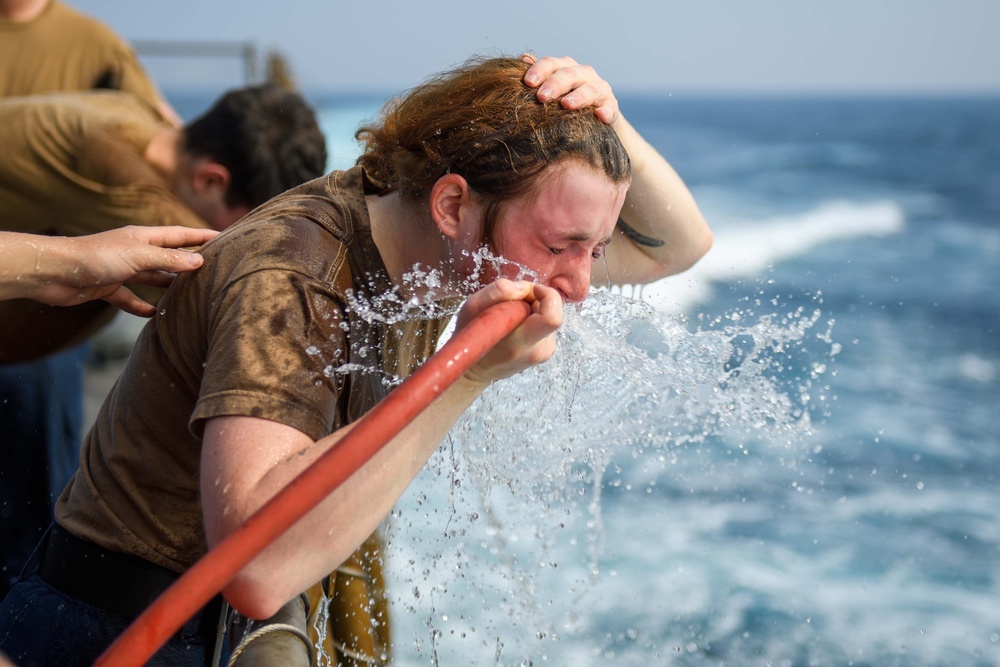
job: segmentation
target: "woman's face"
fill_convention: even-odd
[[[493,250],[504,258],[529,268],[537,273],[539,282],[559,291],[566,302],[581,302],[589,292],[593,262],[600,260],[615,228],[628,187],[627,183],[614,183],[601,171],[582,162],[571,161],[548,168],[542,175],[543,182],[535,193],[507,203],[503,208],[493,230]],[[517,266],[506,265],[493,276],[486,276],[488,282],[497,277],[517,277]]]

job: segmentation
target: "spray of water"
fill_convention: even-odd
[[[580,607],[602,573],[602,559],[606,551],[601,505],[603,493],[651,492],[664,465],[695,486],[706,478],[704,451],[724,448],[736,463],[754,453],[792,469],[808,452],[813,415],[826,411],[824,392],[814,392],[837,348],[828,328],[810,336],[820,319],[819,310],[796,309],[783,316],[734,313],[697,325],[660,314],[643,303],[601,289],[579,307],[568,307],[555,356],[547,363],[492,386],[464,415],[390,523],[390,570],[406,584],[393,587],[397,606],[421,618],[428,644],[417,638],[414,648],[436,665],[471,659],[476,665],[492,654],[497,664],[526,664],[548,655],[548,644],[580,629]]]
[[[757,302],[713,320],[688,321],[658,312],[642,301],[601,289],[582,305],[568,306],[555,355],[549,362],[492,386],[464,415],[388,523],[390,590],[396,608],[415,621],[412,633],[396,633],[397,641],[411,642],[421,664],[483,664],[491,655],[495,664],[526,664],[549,657],[553,642],[585,630],[587,597],[602,576],[608,550],[602,514],[602,496],[632,492],[656,498],[656,484],[665,472],[695,493],[719,489],[720,448],[735,467],[749,461],[793,469],[808,455],[813,416],[827,411],[823,377],[840,347],[831,339],[831,322],[821,326],[819,309],[796,308],[783,315],[753,315]],[[405,277],[402,289],[368,299],[351,293],[349,306],[365,320],[393,324],[409,318],[453,315],[454,301],[445,307],[439,298],[477,290],[485,266],[532,281],[538,276],[483,249],[473,256],[475,270],[460,285],[448,284],[439,270],[417,267]],[[379,372],[349,364],[330,368],[330,373]],[[388,386],[401,379],[385,377]]]

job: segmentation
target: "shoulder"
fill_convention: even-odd
[[[221,282],[230,284],[263,273],[284,273],[294,282],[329,282],[347,267],[348,243],[315,220],[315,216],[304,214],[296,207],[271,210],[268,215],[252,215],[235,224],[210,243],[203,252],[207,264],[220,274]]]
[[[370,226],[360,171],[351,170],[347,172],[335,171],[302,184],[266,202],[243,219],[263,223],[279,220],[288,225],[295,225],[301,233],[328,233],[341,244],[351,244],[359,235],[367,235]]]
[[[52,29],[56,29],[68,38],[94,45],[104,45],[109,47],[127,49],[125,42],[116,34],[114,30],[95,18],[89,16],[61,2],[53,1],[50,7],[42,17]]]
[[[297,275],[295,282],[315,283],[319,289],[331,289],[341,292],[350,287],[352,280],[351,264],[378,267],[372,246],[363,194],[358,181],[358,194],[347,197],[338,195],[337,184],[342,184],[341,172],[333,172],[285,192],[260,206],[215,239],[205,248],[206,266],[214,265],[226,277],[218,279],[231,284],[252,274],[267,271]]]

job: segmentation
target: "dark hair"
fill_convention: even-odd
[[[313,111],[301,96],[272,84],[238,89],[227,92],[204,114],[183,128],[184,150],[193,156],[206,157],[225,166],[232,175],[227,194],[227,204],[255,207],[282,192],[323,174],[326,166],[326,145]]]
[[[436,76],[385,105],[377,123],[361,127],[355,135],[365,148],[357,162],[371,175],[408,198],[426,197],[434,183],[447,172],[462,175],[483,204],[487,237],[504,202],[531,193],[538,183],[537,177],[545,168],[569,159],[578,159],[602,171],[615,183],[627,182],[631,175],[629,158],[614,129],[595,117],[592,109],[566,110],[556,100],[542,104],[537,99],[535,90],[525,85],[522,78],[530,65],[517,58],[473,58],[455,69]]]

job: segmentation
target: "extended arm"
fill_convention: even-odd
[[[290,599],[337,567],[363,542],[380,523],[461,414],[493,380],[505,377],[550,358],[555,346],[554,333],[562,321],[562,303],[555,290],[531,283],[500,280],[472,295],[459,314],[458,328],[486,307],[500,301],[524,299],[532,304],[532,314],[513,332],[339,488],[251,562],[223,592],[233,606],[252,618],[267,618]],[[276,422],[243,416],[211,418],[205,425],[200,478],[206,533],[209,545],[213,547],[351,430],[350,425],[316,442],[298,430]]]
[[[196,269],[203,263],[200,255],[176,248],[201,245],[216,235],[215,231],[182,227],[139,227],[131,226],[80,237],[54,237],[0,231],[0,255],[3,259],[3,268],[0,272],[0,299],[17,298],[30,298],[49,305],[70,306],[97,299],[103,299],[132,314],[149,317],[154,313],[154,307],[135,296],[123,283],[132,281],[164,287],[170,284],[174,273]]]
[[[713,235],[688,188],[664,157],[643,138],[621,114],[611,87],[591,67],[579,64],[571,58],[541,58],[525,55],[525,60],[533,64],[524,77],[526,84],[538,88],[538,98],[542,101],[561,98],[560,103],[567,108],[594,107],[595,116],[614,127],[632,162],[632,181],[621,215],[624,225],[620,225],[606,253],[609,276],[602,262],[595,263],[593,277],[594,285],[606,284],[609,278],[613,284],[642,284],[686,270],[699,260],[711,247]]]

